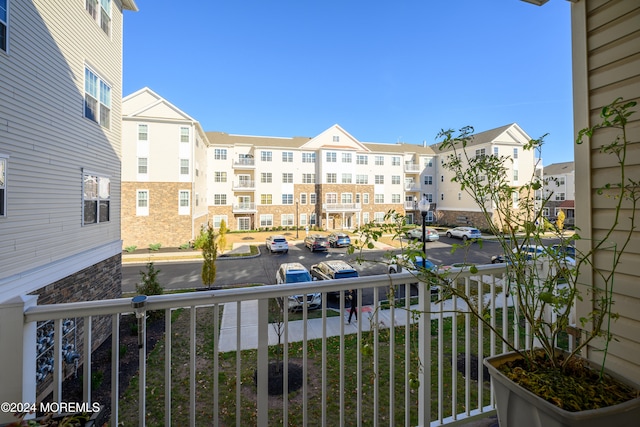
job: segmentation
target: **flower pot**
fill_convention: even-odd
[[[638,426],[638,421],[640,417],[640,396],[621,404],[597,409],[578,412],[571,412],[563,409],[541,398],[512,381],[497,369],[498,366],[521,357],[516,352],[512,352],[484,359],[484,364],[489,371],[494,389],[499,423],[500,427],[599,427],[603,426],[632,427]],[[630,384],[619,376],[606,372],[613,377],[623,383]]]

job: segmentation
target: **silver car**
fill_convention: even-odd
[[[446,232],[446,236],[450,238],[454,237],[459,238],[466,242],[469,239],[481,239],[482,237],[481,232],[476,228],[464,226],[460,226],[462,227],[457,227],[450,229]]]
[[[425,230],[425,240],[431,242],[439,240],[439,235],[436,229],[427,227]],[[418,227],[407,231],[406,234],[407,239],[416,239],[422,241],[422,229]]]
[[[284,236],[280,235],[272,235],[266,238],[266,247],[271,253],[278,252],[282,252],[287,253],[289,248],[288,242]]]

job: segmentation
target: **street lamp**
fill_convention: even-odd
[[[418,204],[418,208],[422,216],[422,243],[423,249],[422,247],[423,257],[423,268],[426,268],[426,217],[431,208],[431,205],[424,196]]]

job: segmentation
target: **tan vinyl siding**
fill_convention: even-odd
[[[35,281],[26,281],[23,277],[39,269],[70,274],[83,264],[91,264],[118,253],[120,237],[120,106],[121,100],[122,16],[117,0],[113,2],[111,35],[107,36],[86,11],[82,1],[54,1],[37,0],[30,2],[11,1],[10,52],[0,57],[0,153],[10,155],[7,164],[7,218],[0,218],[0,233],[3,243],[0,247],[0,285],[4,292],[10,289],[28,292],[50,282],[55,277],[40,277]],[[109,177],[111,181],[110,222],[82,227],[82,168]],[[84,79],[85,63],[111,87],[111,111],[110,130],[84,117]]]
[[[640,101],[640,3],[632,1],[585,0],[572,5],[574,50],[574,105],[577,129],[599,123],[601,107],[620,97],[629,100]],[[578,242],[578,247],[583,251],[588,250],[593,243],[603,238],[607,229],[614,221],[613,201],[597,194],[597,188],[607,183],[618,182],[616,162],[613,156],[600,154],[599,149],[603,144],[609,143],[616,132],[608,131],[599,133],[589,142],[576,148],[576,182],[589,183],[576,187],[576,211],[591,214],[578,216],[577,224],[584,239]],[[621,262],[614,283],[614,310],[620,317],[611,327],[616,339],[610,343],[607,365],[640,384],[640,361],[637,356],[640,352],[640,319],[637,312],[640,301],[640,282],[637,266],[640,260],[640,232],[636,232]],[[640,111],[637,107],[628,128],[627,137],[632,143],[626,159],[630,167],[626,174],[636,180],[640,173]],[[621,214],[617,232],[612,236],[612,240],[620,244],[624,231],[630,228],[628,204]],[[594,266],[604,271],[610,270],[612,251],[601,251],[594,256]],[[600,278],[589,270],[580,279],[585,283],[592,283],[596,286],[601,285]],[[597,350],[603,343],[596,343],[587,353],[591,359],[600,360],[603,353]],[[578,317],[586,315],[592,308],[586,299],[578,305]],[[587,98],[582,97],[585,90],[588,94]]]

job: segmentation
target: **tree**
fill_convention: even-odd
[[[215,263],[217,258],[217,254],[218,244],[216,240],[216,236],[212,225],[209,222],[206,230],[203,230],[202,249],[202,254],[204,259],[201,276],[203,284],[209,289],[214,282],[216,274],[216,267]]]
[[[563,211],[561,210],[559,210],[557,217],[556,223],[557,227],[560,232],[562,231],[564,227],[565,215]]]
[[[227,241],[226,240],[226,235],[229,230],[226,225],[226,223],[224,219],[222,219],[220,223],[219,229],[218,232],[218,247],[220,251],[220,253],[224,253],[224,252],[226,248]]]

